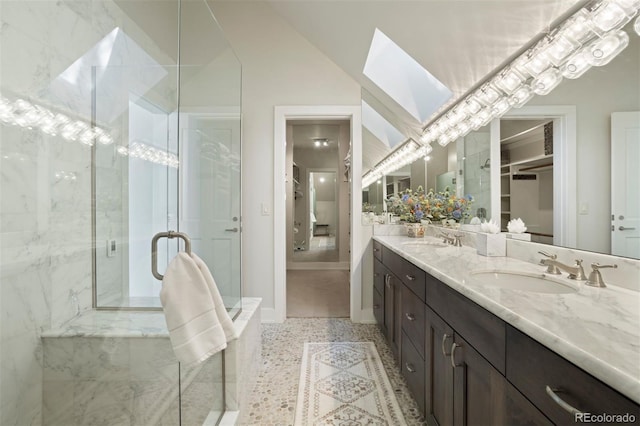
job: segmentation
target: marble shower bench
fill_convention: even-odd
[[[261,298],[242,298],[243,310],[233,323],[240,338],[229,343],[227,349],[195,367],[185,368],[174,357],[163,313],[159,311],[86,311],[60,328],[42,333],[44,366],[43,385],[43,425],[139,425],[196,426],[214,424],[221,412],[225,411],[224,423],[229,423],[234,414],[246,408],[246,397],[254,383],[261,360],[260,310]]]

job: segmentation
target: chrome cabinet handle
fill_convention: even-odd
[[[374,273],[374,277],[377,277],[381,274],[378,273]]]
[[[405,366],[408,372],[409,371],[410,373],[414,373],[416,371],[412,364],[408,363],[405,363]]]
[[[375,309],[379,309],[380,307],[380,305],[377,305],[377,304],[373,306],[374,311]]]
[[[414,314],[409,313],[405,313],[406,318],[410,321],[415,321],[416,318]]]
[[[376,252],[380,251],[378,248],[374,248],[373,251]]]
[[[406,278],[410,281],[415,281],[416,279],[416,277],[411,275],[405,275]]]
[[[237,232],[240,230],[236,227],[228,229],[225,229],[226,232]]]
[[[451,353],[450,357],[451,361],[451,365],[455,368],[462,365],[463,364],[457,364],[455,361],[455,352],[456,348],[462,346],[454,342],[452,345],[451,349]]]
[[[629,230],[635,230],[635,227],[628,227],[621,226],[618,228],[620,231]]]
[[[446,353],[445,344],[447,339],[454,336],[451,335],[449,334],[444,333],[442,338],[442,342],[441,346],[442,352],[445,357],[451,355],[448,353]]]
[[[582,414],[582,412],[569,404],[559,397],[556,392],[563,392],[558,389],[553,389],[547,385],[545,389],[547,394],[551,397],[551,399],[555,402],[562,408],[571,414],[575,416],[577,414]]]

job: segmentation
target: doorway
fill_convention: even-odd
[[[288,185],[288,194],[292,195],[287,202],[287,222],[286,226],[287,240],[287,317],[349,317],[349,224],[349,181],[345,173],[339,173],[344,167],[344,158],[348,156],[351,132],[349,121],[328,119],[306,120],[287,120],[287,174],[292,177]]]
[[[348,311],[347,315],[355,322],[359,322],[362,315],[360,258],[364,249],[361,240],[361,229],[354,219],[360,217],[361,193],[353,188],[361,188],[361,129],[360,106],[293,106],[275,108],[275,130],[276,150],[274,160],[274,222],[275,286],[273,318],[265,317],[267,321],[283,322],[289,310],[287,304],[287,269],[294,263],[299,263],[296,268],[303,268],[307,262],[299,262],[287,261],[293,256],[294,242],[293,204],[296,200],[293,161],[293,125],[319,125],[323,124],[336,125],[341,128],[339,140],[343,142],[339,151],[337,168],[335,165],[335,179],[338,184],[338,204],[338,215],[343,219],[338,219],[335,228],[336,247],[339,253],[338,262],[314,262],[311,266],[320,271],[345,274],[348,279],[348,286],[346,290]],[[308,223],[297,226],[299,234],[308,232],[311,241],[316,237],[325,236],[312,234],[332,233],[330,224],[318,223],[316,216],[315,228],[310,214],[304,218]],[[326,170],[303,170],[298,163],[297,177],[305,180],[309,178],[308,172],[325,172]],[[309,197],[308,187],[302,185],[298,196]],[[324,140],[308,139],[314,146],[317,140],[322,146]],[[337,293],[328,292],[328,298],[335,298]],[[302,273],[309,277],[311,269],[305,269]],[[309,245],[309,240],[305,240],[304,245]],[[325,169],[328,167],[316,167],[316,169]],[[351,161],[344,161],[348,157]]]

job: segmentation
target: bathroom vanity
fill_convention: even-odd
[[[513,289],[509,284],[544,275],[545,267],[507,257],[482,257],[471,247],[454,247],[434,238],[414,239],[398,236],[374,236],[373,246],[374,262],[373,308],[376,320],[389,342],[408,386],[429,424],[450,425],[476,424],[483,425],[519,425],[574,424],[581,420],[598,424],[640,424],[640,293],[619,287],[593,288],[563,276],[541,283],[551,287]],[[508,277],[495,284],[485,276]]]

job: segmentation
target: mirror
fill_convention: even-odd
[[[606,66],[592,68],[577,80],[565,80],[548,95],[535,97],[520,109],[512,109],[500,121],[526,118],[530,120],[546,118],[556,122],[558,118],[545,111],[545,107],[575,106],[575,131],[575,148],[566,145],[560,140],[554,140],[555,152],[562,151],[562,162],[554,161],[554,175],[570,173],[575,185],[564,194],[555,194],[554,199],[565,197],[574,200],[574,206],[569,208],[562,220],[575,228],[575,235],[565,246],[579,249],[640,259],[640,235],[631,231],[640,232],[640,190],[637,185],[640,180],[640,118],[626,118],[631,121],[625,128],[618,118],[612,118],[612,114],[620,112],[640,112],[640,39],[630,24],[625,30],[630,36],[629,46]],[[461,179],[464,193],[473,195],[475,214],[487,189],[491,198],[497,197],[498,202],[493,205],[505,210],[500,200],[501,190],[499,183],[491,189],[490,179],[483,180],[483,173],[493,168],[500,160],[486,161],[490,156],[474,156],[469,152],[461,154],[457,147],[462,143],[469,149],[477,143],[471,140],[477,132],[473,132],[456,142],[458,172],[463,171],[465,179]],[[430,171],[437,170],[436,176],[448,172],[450,159],[441,153],[454,143],[444,148],[434,144],[427,170],[427,181],[432,183]],[[612,132],[629,136],[620,144],[625,144],[626,155],[616,159],[618,141],[612,139]],[[496,139],[487,128],[478,130],[489,143],[486,150],[490,151],[491,143],[499,143],[500,137]],[[621,199],[626,200],[624,215],[611,203]],[[486,218],[492,217],[491,203],[487,201]],[[621,195],[612,194],[612,188],[617,191],[622,185],[626,192]],[[368,148],[366,137],[363,141],[363,157]],[[523,112],[528,108],[537,110],[537,115]],[[542,202],[549,204],[548,189]],[[554,136],[567,131],[555,128]],[[500,181],[500,173],[496,172],[496,183]],[[363,163],[363,172],[367,169]],[[558,191],[554,182],[554,191]]]

